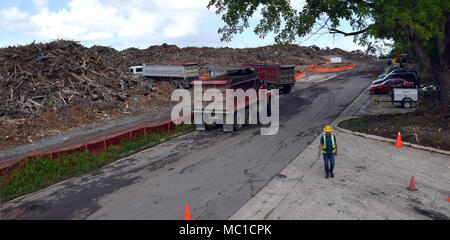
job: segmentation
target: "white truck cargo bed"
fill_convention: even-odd
[[[184,78],[182,79],[197,78],[198,76],[198,64],[169,64],[165,65],[153,64],[155,65],[147,64],[143,64],[143,71],[142,75],[145,77],[154,77],[177,78]]]

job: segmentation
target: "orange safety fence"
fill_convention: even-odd
[[[298,80],[303,78],[306,77],[306,73],[304,72],[300,72],[302,73],[295,74],[294,77],[295,80]]]
[[[353,63],[343,67],[331,68],[314,68],[320,65],[327,65],[330,63],[319,63],[317,64],[311,65],[313,66],[307,69],[307,70],[311,72],[322,73],[327,73],[340,72],[348,70],[356,67],[356,64]]]
[[[106,151],[110,145],[120,145],[123,141],[132,140],[147,135],[172,132],[176,129],[176,124],[171,120],[156,124],[147,124],[139,126],[130,130],[102,137],[96,138],[86,142],[72,145],[68,147],[62,148],[44,153],[37,152],[33,152],[20,157],[1,162],[0,163],[0,170],[11,167],[26,159],[35,159],[39,157],[49,157],[53,159],[63,155],[70,155],[78,152],[83,152],[87,150],[91,153],[95,153],[101,151]],[[179,118],[180,122],[179,126],[182,126],[187,119],[192,119],[192,114]]]
[[[205,80],[210,78],[210,75],[208,74],[204,74],[198,78],[201,79]]]

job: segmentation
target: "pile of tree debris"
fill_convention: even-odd
[[[121,51],[108,47],[98,46],[87,48],[74,41],[59,40],[45,44],[34,44],[4,48],[0,48],[0,149],[31,142],[35,140],[51,136],[99,121],[121,117],[125,115],[141,113],[170,103],[170,98],[175,86],[165,83],[157,84],[152,88],[137,77],[127,73],[128,67],[145,63],[198,62],[201,75],[207,72],[206,64],[222,64],[233,65],[245,63],[271,63],[305,65],[326,61],[324,56],[338,55],[348,59],[354,58],[360,60],[368,57],[359,52],[349,53],[339,49],[320,50],[294,45],[272,46],[244,49],[197,47],[180,48],[174,45],[152,46],[146,49],[131,48]]]
[[[127,68],[134,65],[142,65],[143,63],[198,62],[201,75],[207,72],[206,64],[218,64],[233,65],[247,63],[288,64],[301,65],[309,65],[320,62],[329,61],[325,56],[334,55],[341,56],[347,59],[366,60],[371,58],[360,51],[348,52],[340,49],[314,50],[313,48],[296,45],[267,46],[255,48],[251,48],[235,49],[231,48],[191,47],[180,48],[175,45],[170,45],[164,44],[160,46],[151,46],[146,49],[141,49],[131,48],[118,52],[111,48],[99,47],[90,48],[94,53],[108,60],[113,66],[122,71],[126,71]]]
[[[207,73],[206,64],[215,64],[271,63],[303,65],[326,61],[325,56],[336,54],[343,55],[347,58],[362,58],[361,53],[349,53],[339,49],[323,50],[315,50],[311,48],[294,45],[268,46],[255,48],[237,49],[228,48],[192,47],[180,48],[174,45],[152,46],[146,49],[129,48],[120,52],[110,47],[96,46],[87,48],[74,41],[59,40],[45,44],[34,44],[0,49],[0,118],[5,116],[11,119],[36,116],[49,109],[63,109],[67,107],[82,107],[93,108],[99,112],[123,108],[128,105],[127,101],[131,98],[137,99],[147,95],[150,99],[154,90],[150,88],[136,77],[126,73],[128,67],[145,63],[192,62],[199,62],[200,74]],[[163,95],[168,102],[170,95],[156,91],[158,96]],[[158,104],[164,100],[153,95],[153,99],[157,99]]]
[[[138,93],[141,89],[140,82],[136,77],[126,75],[112,66],[101,57],[90,53],[89,49],[75,42],[59,40],[46,44],[32,44],[24,46],[4,48],[0,50],[0,117],[5,116],[12,118],[25,117],[39,114],[44,110],[51,108],[58,109],[69,106],[93,107],[101,110],[105,110],[123,105],[128,96]]]

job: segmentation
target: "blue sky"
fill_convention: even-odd
[[[254,47],[274,44],[273,35],[268,35],[264,40],[257,37],[251,28],[239,35],[235,36],[231,42],[221,42],[217,30],[223,24],[219,16],[213,11],[206,8],[208,0],[60,0],[12,0],[10,1],[1,1],[0,10],[0,47],[28,44],[33,41],[46,42],[56,39],[66,39],[79,41],[86,46],[99,45],[110,46],[120,50],[130,47],[146,48],[151,45],[159,45],[164,43],[175,44],[181,47],[189,46],[230,47]],[[341,48],[345,50],[364,49],[354,44],[352,37],[344,37],[340,35],[320,34],[311,37],[307,42],[297,42],[305,46],[316,45],[320,47]],[[303,0],[292,0],[294,7],[301,8]],[[256,14],[250,24],[255,26],[260,15]],[[350,31],[349,27],[344,25],[342,29]]]

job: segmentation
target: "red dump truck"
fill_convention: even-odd
[[[293,87],[295,83],[294,74],[295,76],[295,65],[290,65],[268,64],[244,64],[243,67],[252,67],[258,74],[258,78],[263,84],[267,85],[268,89],[280,89],[280,93],[289,93]]]
[[[208,124],[204,122],[201,124],[195,124],[197,130],[203,130],[214,125],[219,124],[223,126],[223,130],[226,132],[238,131],[245,125],[249,123],[249,115],[248,106],[251,104],[258,103],[259,96],[259,90],[262,86],[257,76],[257,73],[250,68],[243,68],[239,69],[235,69],[227,70],[221,74],[213,78],[202,80],[198,80],[191,83],[194,87],[194,95],[195,101],[202,101],[201,107],[197,109],[194,103],[194,114],[201,114],[202,118],[205,113],[212,113],[205,108],[212,102],[205,102],[203,97],[205,92],[210,89],[217,89],[222,93],[223,97],[220,101],[221,102],[222,110],[215,109],[211,115],[214,122],[213,124]],[[255,101],[251,102],[248,98],[245,98],[245,103],[243,104],[238,103],[236,97],[234,100],[234,106],[232,111],[230,112],[226,110],[226,89],[232,89],[234,90],[241,89],[246,92],[249,89],[254,89],[257,95]],[[237,121],[237,111],[246,107],[244,124],[239,124]],[[202,88],[202,95],[198,97],[195,93],[196,84],[201,84]],[[227,124],[226,119],[226,114],[233,114],[233,118],[234,120],[232,124]],[[270,116],[270,91],[267,94],[267,101],[268,113]]]
[[[151,87],[157,82],[168,82],[172,84],[178,88],[190,88],[190,82],[198,78],[199,74],[198,69],[198,63],[192,62],[186,63],[180,63],[158,64],[143,64],[142,69],[142,76],[143,80],[149,81]]]

